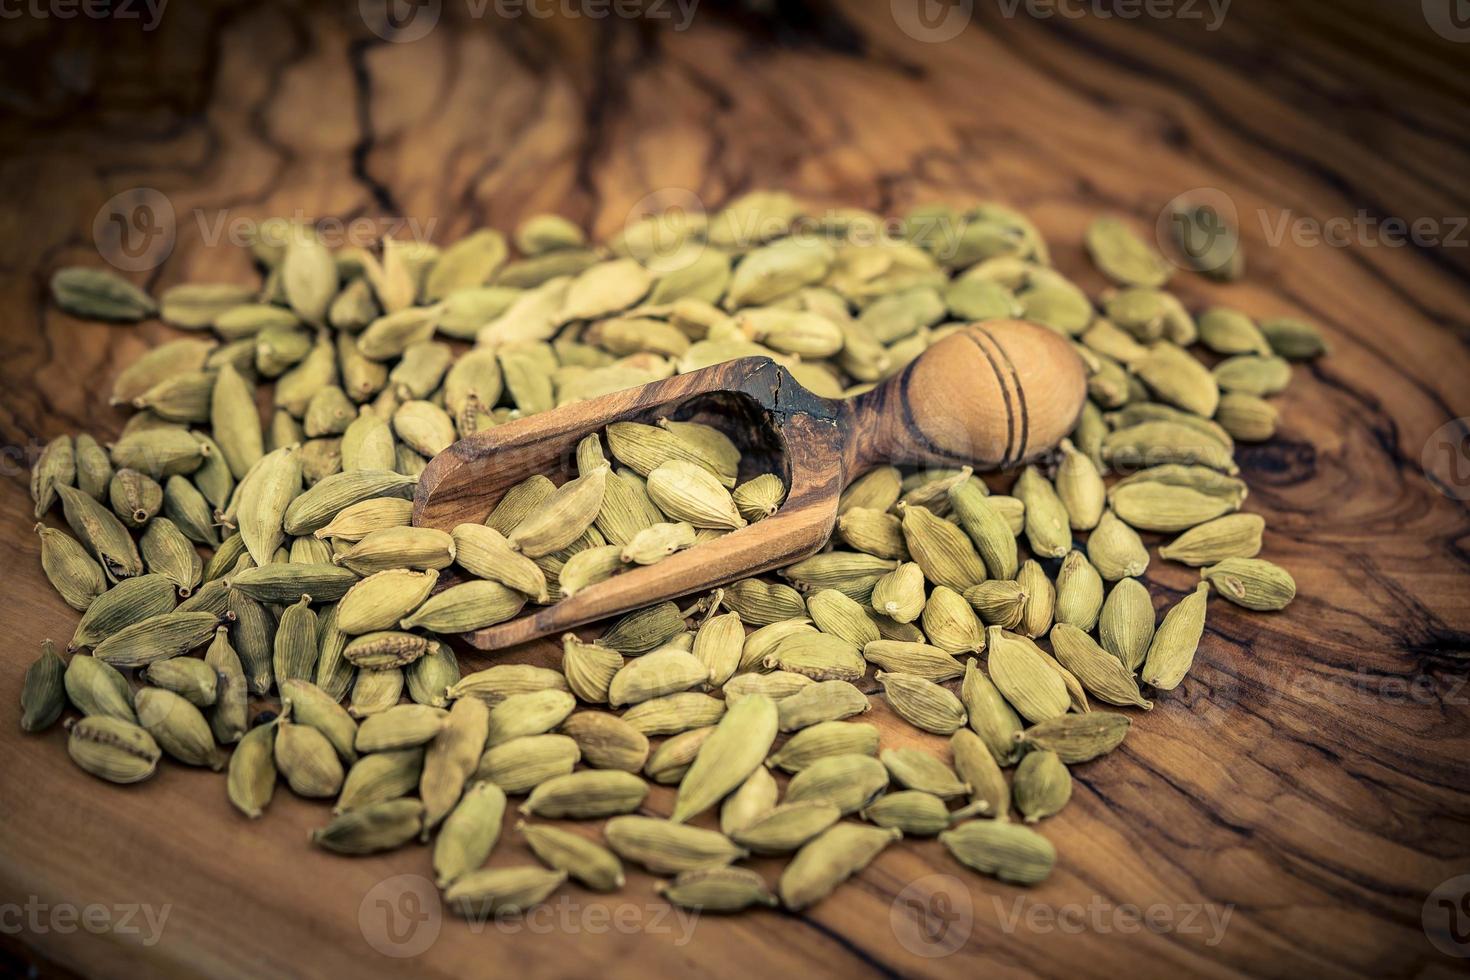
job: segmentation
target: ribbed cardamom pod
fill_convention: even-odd
[[[301,595],[300,600],[282,613],[274,639],[273,674],[279,686],[289,680],[311,680],[315,675],[315,667],[318,655],[318,625],[316,616],[310,607],[313,600],[310,595]]]
[[[910,623],[919,617],[923,610],[926,599],[924,572],[916,562],[905,562],[876,582],[870,600],[872,607],[881,614],[901,623]]]
[[[152,735],[134,723],[103,715],[90,715],[68,724],[68,753],[78,766],[90,774],[111,782],[123,784],[138,782],[153,775],[162,754]]]
[[[1104,599],[1104,585],[1099,573],[1080,552],[1074,550],[1064,559],[1056,581],[1055,622],[1074,625],[1085,632],[1090,632],[1097,621]]]
[[[902,837],[902,832],[895,828],[875,828],[854,824],[836,824],[806,844],[786,867],[781,876],[778,889],[782,902],[789,910],[798,911],[818,902],[848,878],[862,870],[890,843]]]
[[[1003,817],[1009,810],[1010,790],[995,755],[981,736],[968,729],[960,729],[953,734],[950,743],[956,772],[969,788],[969,794],[975,811],[990,817]],[[1016,749],[1015,737],[1019,729],[1011,735],[1010,747]]]
[[[560,551],[572,545],[592,524],[600,508],[605,489],[609,468],[603,465],[559,487],[517,524],[508,534],[509,542],[525,556],[534,558]]]
[[[492,747],[522,736],[542,734],[555,728],[563,722],[575,708],[575,697],[563,690],[549,689],[510,695],[492,708],[486,745]]]
[[[778,702],[778,721],[781,731],[792,732],[826,721],[835,721],[868,711],[872,707],[867,697],[850,682],[839,680],[817,682]]]
[[[950,767],[933,755],[923,750],[914,748],[884,749],[879,758],[894,780],[907,789],[919,790],[945,799],[966,795],[971,791],[970,785],[961,780]]]
[[[930,793],[916,790],[904,790],[885,794],[861,811],[861,818],[879,827],[897,829],[907,836],[934,836],[951,825],[951,816],[944,800]]]
[[[274,757],[275,723],[266,723],[244,733],[229,759],[227,778],[227,792],[230,802],[248,818],[255,819],[259,817],[272,798],[277,778],[277,772]]]
[[[353,718],[365,718],[382,712],[398,704],[403,692],[405,681],[403,669],[397,667],[381,668],[360,667],[357,671],[352,684],[348,711]]]
[[[1110,592],[1099,617],[1098,630],[1102,647],[1115,657],[1132,673],[1142,666],[1154,634],[1155,622],[1154,610],[1148,589],[1136,579],[1126,578],[1119,581]]]
[[[849,753],[821,757],[814,760],[793,777],[787,788],[786,803],[793,803],[816,800],[836,805],[844,814],[857,812],[888,787],[889,777],[887,770],[879,760],[867,754]]]
[[[925,605],[921,620],[924,633],[935,647],[950,654],[976,653],[984,648],[984,630],[973,608],[962,595],[945,586],[936,586],[931,592]]]
[[[686,871],[723,866],[746,856],[746,851],[718,832],[649,817],[628,815],[616,817],[608,821],[604,829],[604,837],[612,849],[622,858],[641,865],[654,874],[674,874]]]
[[[842,541],[855,550],[884,559],[907,560],[910,556],[899,517],[891,513],[860,507],[847,509],[839,518],[837,532]]]
[[[1087,552],[1089,560],[1106,581],[1117,581],[1124,578],[1142,575],[1148,566],[1149,558],[1148,552],[1137,532],[1119,519],[1112,510],[1106,510],[1102,516],[1097,526],[1088,537]]]
[[[746,526],[747,520],[740,515],[727,487],[707,469],[697,464],[676,459],[661,464],[648,474],[647,488],[650,498],[672,520],[687,522],[697,528],[732,530]]]
[[[522,821],[517,825],[532,852],[549,867],[566,873],[594,891],[611,892],[621,888],[625,880],[621,864],[616,855],[600,845],[578,834],[556,827],[537,825],[529,825]]]
[[[578,771],[549,779],[536,786],[519,809],[521,813],[549,818],[594,819],[632,812],[641,806],[649,790],[648,784],[638,776],[622,770],[602,769]]]
[[[327,850],[342,854],[361,855],[396,849],[409,841],[420,832],[422,821],[422,806],[417,799],[396,799],[367,804],[342,813],[334,818],[326,827],[313,831],[311,837],[313,843]]]
[[[1202,570],[1201,576],[1226,599],[1245,608],[1258,611],[1273,611],[1285,608],[1295,598],[1296,586],[1294,578],[1285,570],[1271,562],[1256,558],[1227,558]]]
[[[417,704],[398,704],[363,720],[358,727],[353,747],[360,753],[380,752],[425,745],[443,731],[448,723],[448,713],[443,709]]]
[[[204,645],[213,635],[222,618],[210,612],[173,612],[154,616],[120,630],[94,646],[94,653],[99,659],[121,668],[144,667],[153,662],[184,654]]]
[[[773,474],[763,474],[735,487],[731,494],[741,516],[751,523],[755,523],[776,513],[785,498],[786,488],[780,477]]]
[[[1091,695],[1110,704],[1141,707],[1148,711],[1153,705],[1143,698],[1131,669],[1096,643],[1086,632],[1070,624],[1058,623],[1049,636],[1057,659],[1063,667],[1074,675]]]
[[[448,696],[452,699],[463,697],[478,697],[493,708],[511,695],[546,690],[568,691],[567,682],[561,673],[553,669],[524,664],[501,664],[466,675],[449,689]]]
[[[117,581],[143,574],[144,566],[135,544],[127,529],[110,510],[88,495],[70,486],[57,485],[54,490],[61,500],[66,521],[77,538],[99,562],[110,580]]]
[[[767,888],[762,878],[754,872],[744,868],[722,867],[692,870],[681,873],[672,882],[660,883],[655,889],[664,899],[677,906],[702,912],[723,913],[737,912],[753,906],[774,907],[779,901]]]
[[[144,676],[149,685],[170,691],[182,697],[196,707],[203,708],[213,705],[217,697],[219,680],[214,668],[201,659],[179,657],[155,662],[145,669]]]
[[[861,650],[867,643],[881,638],[877,628],[858,603],[837,590],[827,589],[808,595],[806,602],[806,612],[821,631],[839,637]]]
[[[842,680],[852,682],[860,679],[866,672],[867,665],[859,651],[840,638],[816,632],[799,632],[782,639],[762,661],[762,666],[767,669],[778,669],[804,675],[816,681]]]
[[[594,768],[637,772],[641,770],[649,753],[649,745],[647,736],[620,717],[602,712],[583,711],[575,713],[563,722],[560,731],[576,742],[584,762]]]
[[[49,528],[42,524],[37,524],[34,528],[40,539],[42,569],[54,588],[68,605],[80,612],[85,612],[97,598],[107,591],[107,581],[100,566],[74,538],[62,531]]]
[[[334,813],[343,813],[361,806],[407,796],[417,789],[422,772],[425,750],[420,745],[409,748],[370,753],[356,758],[347,772],[340,794],[333,809]]]
[[[1016,884],[1036,884],[1048,877],[1055,862],[1055,850],[1049,841],[1024,826],[1003,821],[976,820],[963,823],[940,835],[940,840],[956,859],[976,870]]]
[[[986,570],[969,537],[956,526],[936,516],[925,507],[900,505],[904,537],[913,560],[921,567],[925,579],[937,585],[943,585],[960,592],[986,579]]]
[[[955,656],[936,647],[925,644],[880,639],[869,643],[863,649],[863,658],[887,671],[911,674],[936,682],[940,682],[960,677],[964,671],[964,666]]]
[[[800,593],[786,585],[752,578],[738,581],[724,588],[722,601],[726,607],[740,614],[742,622],[757,627],[803,616],[805,612],[805,603]]]
[[[1017,480],[1012,492],[1025,506],[1025,532],[1032,551],[1040,557],[1062,557],[1072,548],[1071,521],[1067,509],[1051,482],[1034,466],[1028,466]]]
[[[1069,714],[1037,723],[1016,736],[1018,744],[1029,749],[1041,749],[1055,752],[1065,764],[1079,764],[1106,754],[1122,743],[1131,725],[1131,719],[1126,715],[1113,712],[1096,711],[1083,714]]]
[[[1259,514],[1235,513],[1216,518],[1191,528],[1169,543],[1159,548],[1159,557],[1197,567],[1213,564],[1232,558],[1253,558],[1260,552],[1265,521]]]
[[[691,653],[671,647],[666,647],[640,656],[627,663],[613,678],[609,686],[608,701],[614,707],[635,704],[686,690],[709,681],[709,669]]]
[[[563,636],[562,670],[572,691],[579,699],[591,703],[606,703],[613,678],[624,665],[624,657],[615,651],[584,642],[573,634],[569,633]]]
[[[479,760],[472,778],[492,781],[510,795],[524,794],[550,779],[571,772],[583,756],[576,740],[565,734],[541,734],[521,737],[485,750]]]
[[[1026,596],[1023,612],[1018,631],[1021,635],[1033,638],[1044,635],[1049,629],[1053,621],[1056,601],[1055,587],[1040,564],[1033,558],[1023,563],[1016,580]]]
[[[44,730],[57,720],[66,704],[65,676],[66,666],[58,655],[50,639],[44,641],[41,655],[27,668],[21,694],[21,727],[23,731],[35,733]]]
[[[423,807],[423,832],[425,840],[457,803],[468,781],[477,768],[488,736],[489,708],[477,699],[462,699],[453,703],[448,714],[446,724],[428,745],[419,789]]]
[[[997,627],[990,627],[988,631],[989,667],[990,675],[996,687],[1010,704],[1027,720],[1035,722],[1065,714],[1071,703],[1064,681],[1034,646],[1023,638],[1006,632]]]
[[[198,708],[174,692],[154,687],[144,687],[136,693],[135,704],[139,722],[165,752],[175,759],[188,765],[207,766],[215,771],[223,769],[226,762],[225,754],[216,746],[210,726]]]
[[[753,695],[742,699],[729,707],[712,734],[704,743],[680,786],[671,819],[678,824],[713,806],[742,783],[765,759],[778,731],[778,713],[776,703],[765,696]]]
[[[451,910],[461,917],[483,922],[493,917],[518,915],[540,904],[565,882],[568,873],[532,867],[506,867],[475,870],[463,874],[447,886],[444,897]]]
[[[873,725],[838,721],[825,721],[806,727],[797,732],[778,750],[766,760],[767,767],[776,767],[790,773],[800,772],[820,759],[841,755],[876,755],[878,747],[878,731]]]
[[[671,735],[694,728],[715,724],[726,710],[726,702],[702,693],[689,691],[651,699],[635,705],[623,713],[623,720],[645,735]]]
[[[1210,583],[1202,581],[1194,592],[1182,599],[1166,613],[1152,639],[1140,676],[1142,681],[1160,690],[1171,690],[1178,686],[1191,667],[1203,632]]]

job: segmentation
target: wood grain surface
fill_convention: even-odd
[[[1452,975],[1466,964],[1432,946],[1423,919],[1430,890],[1470,869],[1470,576],[1466,438],[1470,265],[1465,218],[1470,212],[1470,51],[1433,2],[1236,0],[1213,30],[1209,4],[1175,4],[1176,16],[1101,17],[1115,5],[975,2],[968,27],[948,41],[905,0],[784,8],[781,22],[701,2],[685,31],[668,3],[669,19],[509,16],[451,0],[422,39],[391,44],[366,27],[357,2],[271,4],[197,0],[169,5],[153,31],[140,20],[60,16],[61,3],[30,4],[1,31],[0,392],[3,685],[0,712],[0,933],[10,968],[109,976],[651,976]],[[1267,517],[1266,553],[1296,573],[1301,595],[1284,615],[1253,615],[1216,601],[1194,673],[1137,725],[1120,752],[1077,769],[1074,802],[1043,828],[1061,855],[1053,877],[1029,891],[968,874],[930,840],[896,845],[831,899],[799,915],[770,912],[694,923],[668,914],[643,873],[612,898],[571,888],[551,916],[475,929],[412,901],[430,866],[423,849],[348,861],[306,845],[326,811],[279,791],[266,819],[247,823],[228,807],[220,777],[168,765],[146,785],[104,786],[67,762],[62,731],[21,736],[15,695],[42,636],[69,636],[75,618],[43,582],[26,489],[28,454],[62,431],[116,432],[124,419],[104,398],[114,372],[171,331],[79,323],[44,303],[44,279],[59,264],[96,264],[113,195],[148,187],[172,208],[172,249],[134,279],[154,290],[191,279],[252,280],[232,230],[271,215],[342,216],[388,232],[416,221],[435,241],[553,209],[608,236],[652,193],[690,192],[711,208],[740,190],[769,184],[813,200],[898,214],[920,201],[1007,200],[1036,219],[1063,269],[1092,291],[1103,285],[1079,246],[1088,219],[1109,210],[1146,229],[1176,193],[1212,187],[1236,207],[1248,255],[1249,276],[1229,287],[1181,276],[1176,287],[1192,308],[1223,301],[1257,315],[1308,315],[1326,328],[1334,355],[1295,372],[1277,439],[1239,454],[1254,509]],[[1160,606],[1189,588],[1193,573],[1158,561],[1148,574]],[[874,710],[890,745],[923,737]],[[530,860],[511,834],[494,863]],[[1418,242],[1395,244],[1393,219],[1419,229]],[[1345,230],[1342,241],[1313,242],[1312,228]],[[648,808],[667,814],[671,793],[658,791]],[[544,644],[509,657],[547,660]]]

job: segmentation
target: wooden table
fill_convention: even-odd
[[[960,35],[905,2],[850,2],[780,27],[703,2],[686,31],[673,19],[472,17],[455,1],[421,40],[388,44],[365,27],[355,3],[290,10],[214,0],[168,6],[158,27],[34,14],[5,23],[0,89],[4,104],[0,430],[6,445],[0,516],[5,552],[0,789],[0,925],[11,962],[100,975],[439,976],[957,976],[1209,974],[1446,975],[1465,964],[1432,947],[1420,918],[1431,889],[1470,870],[1470,715],[1465,426],[1467,391],[1470,48],[1413,2],[1237,0],[1219,26],[1202,3],[1169,18],[1039,17],[1050,5],[980,2]],[[1326,328],[1334,355],[1295,373],[1276,440],[1240,453],[1253,508],[1269,518],[1266,553],[1296,573],[1301,595],[1285,615],[1252,615],[1216,601],[1194,674],[1138,724],[1122,751],[1078,770],[1074,802],[1043,828],[1061,855],[1051,880],[1027,891],[968,874],[930,840],[894,846],[855,882],[809,912],[688,921],[670,916],[642,873],[612,899],[570,889],[557,917],[480,930],[414,912],[429,864],[422,850],[348,861],[306,846],[325,811],[280,792],[266,819],[248,824],[227,806],[221,778],[171,765],[144,786],[108,787],[68,764],[62,732],[19,734],[16,693],[42,636],[67,637],[75,620],[40,576],[23,456],[62,431],[116,432],[124,418],[104,398],[115,371],[170,331],[78,323],[43,302],[44,278],[59,264],[97,264],[93,220],[120,191],[150,187],[172,206],[174,240],[166,261],[135,276],[153,290],[191,279],[249,279],[247,256],[228,242],[233,231],[274,213],[418,222],[436,240],[553,209],[611,235],[649,192],[682,187],[710,208],[739,190],[766,185],[897,215],[919,201],[1004,199],[1032,214],[1054,246],[1058,265],[1091,290],[1102,286],[1078,245],[1089,217],[1110,210],[1146,229],[1176,193],[1213,187],[1237,208],[1251,273],[1233,286],[1184,275],[1176,287],[1192,306],[1226,302],[1258,315],[1306,315]],[[1192,574],[1160,563],[1149,573],[1162,601],[1188,587]],[[1393,245],[1388,219],[1419,220],[1419,244]],[[879,714],[891,740],[917,737]],[[1345,231],[1344,241],[1313,242],[1312,230]],[[495,860],[527,860],[512,838]]]

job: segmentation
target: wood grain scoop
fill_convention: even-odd
[[[742,481],[761,472],[776,472],[789,490],[777,514],[647,566],[634,567],[560,601],[466,636],[470,644],[485,651],[505,648],[673,598],[704,591],[796,562],[821,550],[834,530],[840,493],[852,479],[878,464],[992,469],[1008,467],[1049,450],[1073,428],[1086,395],[1086,372],[1081,360],[1064,337],[1048,328],[1018,321],[993,321],[963,328],[933,345],[896,375],[862,395],[842,400],[814,396],[770,358],[740,359],[509,422],[457,442],[432,460],[421,477],[413,512],[413,524],[449,530],[462,523],[483,523],[507,489],[537,473],[559,484],[573,476],[577,441],[618,421],[654,422],[661,417],[707,422],[726,432],[742,449]]]

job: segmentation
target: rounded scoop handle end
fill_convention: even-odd
[[[934,344],[896,375],[852,402],[851,475],[879,463],[925,466],[972,466],[978,469],[1006,468],[1051,449],[1073,429],[1086,397],[1086,367],[1068,340],[1050,328],[1021,321],[1005,320],[969,325]]]

